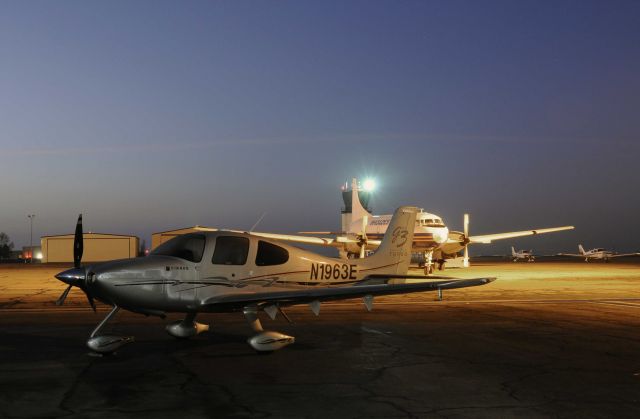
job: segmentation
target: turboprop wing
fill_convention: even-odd
[[[536,229],[512,232],[490,234],[486,235],[478,235],[469,237],[469,243],[476,243],[489,244],[493,242],[491,241],[511,238],[528,236],[574,229],[574,226],[564,226],[560,227],[548,228],[540,229]]]

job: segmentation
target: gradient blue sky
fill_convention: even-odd
[[[34,236],[72,232],[77,213],[84,213],[86,230],[137,235],[149,242],[151,232],[197,224],[247,229],[266,211],[259,229],[280,232],[339,228],[340,184],[350,177],[376,176],[380,187],[373,201],[375,213],[387,213],[400,204],[414,204],[441,215],[452,228],[460,228],[464,211],[472,213],[472,231],[478,234],[574,223],[577,231],[474,248],[473,253],[501,253],[514,244],[544,252],[573,250],[577,243],[626,250],[638,250],[640,126],[640,1],[258,1],[254,2],[174,1],[4,1],[0,7],[0,152],[0,230],[8,233],[18,247],[29,243],[28,213],[36,213]]]

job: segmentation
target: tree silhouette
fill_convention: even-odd
[[[8,235],[4,232],[0,232],[0,259],[2,259],[9,258],[14,245],[10,240]]]

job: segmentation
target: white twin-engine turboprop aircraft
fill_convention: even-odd
[[[603,248],[595,248],[588,251],[585,251],[582,245],[580,243],[578,246],[579,254],[571,254],[561,253],[558,255],[565,256],[581,257],[585,258],[585,262],[589,262],[589,260],[603,260],[606,262],[613,258],[621,257],[634,256],[640,256],[640,253],[635,253],[619,254],[612,251],[607,250]]]
[[[392,215],[372,215],[368,207],[370,192],[354,178],[351,183],[351,187],[347,184],[342,187],[342,195],[345,206],[342,210],[342,231],[336,233],[325,231],[301,232],[300,234],[318,235],[315,237],[311,236],[285,235],[265,233],[254,233],[262,236],[286,241],[336,247],[343,257],[363,257],[367,250],[374,250],[381,244],[380,240],[387,230]],[[527,236],[573,229],[573,226],[568,226],[473,236],[469,236],[469,214],[464,214],[463,232],[449,230],[440,216],[419,209],[416,219],[412,251],[422,255],[419,261],[424,262],[425,274],[433,272],[433,260],[438,262],[440,271],[444,268],[445,261],[456,257],[460,251],[464,251],[463,267],[469,267],[468,244],[489,244],[496,240]],[[317,237],[321,235],[330,235],[333,237]]]
[[[371,256],[356,260],[330,258],[249,233],[222,230],[191,233],[176,237],[159,246],[147,257],[81,266],[83,248],[82,215],[77,221],[74,243],[74,268],[59,273],[56,278],[69,285],[55,304],[62,305],[72,286],[81,288],[95,312],[94,298],[114,307],[94,330],[87,341],[88,348],[98,353],[111,353],[131,341],[132,337],[99,334],[104,326],[122,308],[137,313],[164,317],[167,312],[186,312],[186,318],[166,325],[167,333],[178,338],[188,338],[209,329],[207,325],[194,322],[197,314],[203,312],[242,312],[255,334],[247,341],[256,351],[274,351],[294,342],[294,338],[278,332],[263,330],[257,313],[264,310],[273,320],[279,311],[288,320],[282,309],[289,305],[308,304],[315,315],[319,314],[321,302],[362,297],[367,310],[371,311],[374,296],[451,289],[481,285],[491,282],[496,278],[483,278],[459,280],[443,277],[431,277],[429,282],[406,282],[408,268],[410,262],[417,208],[404,206],[397,209],[376,252]]]

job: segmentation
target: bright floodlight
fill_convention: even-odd
[[[363,189],[366,191],[370,192],[374,190],[376,185],[374,180],[372,179],[366,179],[363,183]]]

